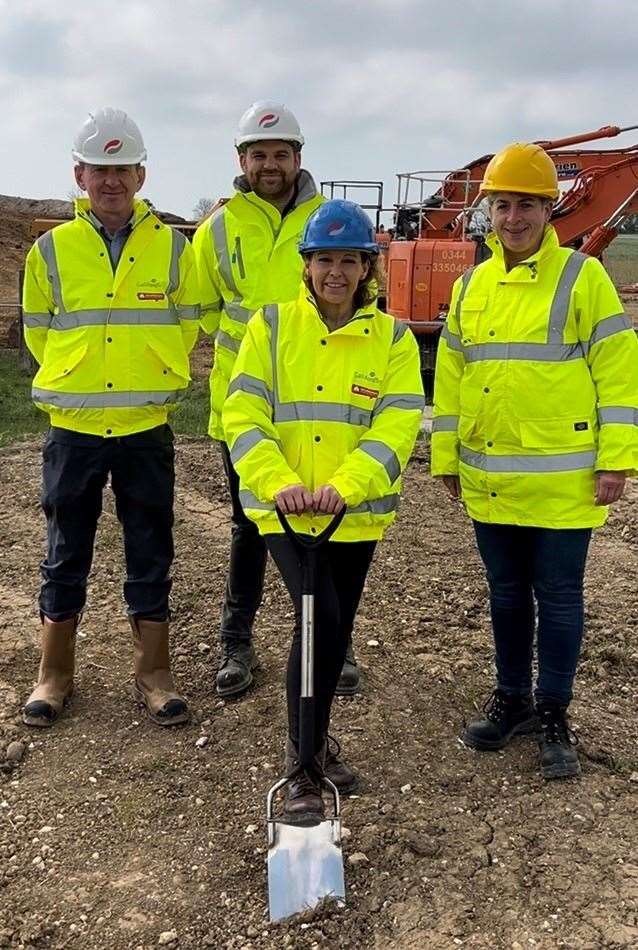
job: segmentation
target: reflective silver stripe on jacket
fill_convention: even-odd
[[[547,343],[562,344],[568,315],[571,296],[574,285],[584,265],[588,259],[587,255],[574,251],[568,258],[559,278],[551,305],[549,320],[549,325]]]
[[[34,401],[65,409],[112,408],[123,408],[140,407],[150,405],[163,405],[174,402],[178,399],[183,392],[178,390],[168,391],[140,391],[97,393],[70,393],[32,387],[32,397]]]
[[[111,325],[129,326],[136,325],[179,325],[178,311],[173,308],[167,309],[150,308],[146,309],[128,308],[115,308],[113,309],[87,309],[68,312],[62,311],[51,318],[51,329],[59,331],[73,330],[79,327]]]
[[[441,332],[441,335],[445,340],[449,348],[462,354],[466,352],[459,336],[451,331],[446,323]]]
[[[171,253],[171,257],[169,269],[169,284],[167,290],[168,297],[175,292],[179,287],[180,283],[179,266],[180,258],[184,251],[187,241],[185,235],[181,232],[175,229],[171,229],[172,238]]]
[[[215,337],[216,345],[232,351],[234,353],[238,353],[241,345],[241,342],[235,339],[223,331],[218,330]]]
[[[598,419],[600,424],[611,423],[638,425],[638,409],[629,407],[611,406],[598,408]]]
[[[277,362],[278,330],[279,330],[279,309],[277,304],[271,304],[264,307],[263,312],[264,319],[271,331],[270,336],[271,362],[273,393],[273,400],[276,405],[278,401]]]
[[[201,316],[201,310],[200,305],[196,304],[194,305],[182,305],[176,306],[176,311],[180,320],[200,320]]]
[[[48,313],[23,313],[23,325],[27,328],[31,329],[40,328],[46,328],[50,327],[52,319],[52,314]]]
[[[354,507],[347,509],[346,516],[366,513],[377,514],[387,514],[397,510],[399,505],[400,497],[398,494],[391,494],[378,499],[366,501]],[[239,497],[241,504],[244,509],[248,509],[270,511],[274,511],[275,507],[274,503],[262,502],[251,492],[247,490],[240,490]]]
[[[227,288],[239,299],[240,295],[233,276],[228,246],[224,212],[221,208],[219,213],[215,214],[211,220],[211,228],[213,237],[213,241],[218,263],[218,267]]]
[[[236,301],[232,301],[223,303],[223,308],[229,318],[242,324],[246,324],[251,318],[255,311],[243,306]]]
[[[273,401],[273,395],[266,385],[264,381],[249,374],[242,373],[235,377],[231,382],[227,391],[227,398],[236,391],[240,391],[251,395],[255,395],[263,399],[272,405]]]
[[[394,345],[403,338],[408,329],[407,323],[402,322],[395,318],[394,322],[392,344]]]
[[[261,441],[266,441],[275,443],[279,445],[279,443],[265,435],[259,428],[254,428],[243,433],[235,439],[230,452],[231,459],[234,465],[238,463],[245,454]]]
[[[583,347],[579,342],[571,344],[553,343],[498,343],[473,344],[464,346],[465,360],[471,362],[495,360],[519,360],[551,362],[561,362],[584,358],[585,353]]]
[[[425,397],[419,394],[414,394],[399,393],[395,394],[388,394],[377,401],[372,411],[373,419],[386,409],[390,408],[409,411],[422,411],[425,404]]]
[[[622,313],[605,318],[598,322],[594,328],[588,342],[590,348],[602,340],[623,331],[633,329],[632,322],[626,314]]]
[[[330,402],[320,403],[309,401],[298,401],[285,403],[276,402],[274,408],[273,421],[279,423],[286,422],[309,421],[345,423],[358,426],[369,427],[372,415],[371,410],[367,410],[348,404],[334,403]]]
[[[471,266],[468,270],[464,272],[461,278],[461,287],[457,301],[455,311],[455,316],[458,322],[460,322],[460,310],[461,304],[464,298],[470,282],[471,277],[475,269],[475,266]]]
[[[461,445],[460,454],[460,460],[470,466],[492,473],[542,473],[561,472],[590,469],[594,466],[597,453],[593,450],[547,455],[506,455],[498,456],[479,453]]]
[[[356,447],[381,464],[385,470],[391,484],[398,478],[401,472],[401,468],[399,460],[394,450],[380,440],[363,440]]]
[[[37,243],[48,270],[48,274],[51,286],[55,307],[61,311],[64,310],[62,298],[60,275],[57,263],[55,248],[52,231],[48,231],[39,238]]]
[[[459,415],[442,415],[434,418],[432,425],[432,432],[457,432],[459,420]]]

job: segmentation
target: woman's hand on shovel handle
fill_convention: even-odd
[[[328,484],[318,487],[312,496],[313,500],[313,508],[316,513],[321,514],[331,514],[336,515],[341,511],[345,504],[344,500],[334,487]]]
[[[301,483],[288,486],[278,492],[275,496],[275,502],[283,514],[287,515],[294,514],[301,514],[306,511],[313,510],[313,494]]]

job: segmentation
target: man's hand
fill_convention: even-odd
[[[596,474],[596,484],[595,503],[600,506],[609,505],[619,500],[623,494],[626,480],[626,473],[623,471],[598,471]]]
[[[312,497],[313,508],[316,513],[336,515],[341,511],[345,503],[343,498],[331,485],[327,484],[316,489]]]
[[[437,480],[442,479],[443,482],[450,496],[454,499],[461,499],[461,488],[460,477],[456,475],[443,475],[441,476],[436,476]]]
[[[293,514],[301,514],[309,510],[313,510],[313,496],[303,483],[299,483],[285,487],[275,495],[275,503],[285,515]]]

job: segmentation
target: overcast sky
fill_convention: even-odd
[[[145,194],[160,208],[189,216],[198,197],[229,194],[237,166],[232,140],[239,116],[254,99],[281,100],[296,113],[307,141],[302,162],[317,179],[383,179],[386,206],[395,202],[397,172],[419,169],[451,169],[512,141],[559,137],[608,125],[638,125],[636,66],[638,7],[636,0],[403,0],[141,0],[0,0],[0,89],[3,123],[0,157],[0,193],[28,197],[66,197],[73,184],[70,150],[74,134],[90,109],[106,105],[126,109],[142,129],[149,155]],[[638,140],[636,131],[601,145],[632,144]]]

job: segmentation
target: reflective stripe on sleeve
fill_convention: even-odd
[[[457,322],[460,322],[460,307],[468,288],[472,274],[475,269],[475,266],[471,266],[468,270],[464,272],[461,278],[461,287],[457,301],[455,311]]]
[[[397,494],[391,494],[378,499],[366,501],[354,507],[347,509],[346,516],[366,513],[377,514],[386,514],[395,511],[399,507],[400,496]],[[273,511],[275,507],[274,502],[262,502],[251,492],[247,490],[240,490],[239,497],[242,507],[246,509]]]
[[[239,298],[239,292],[234,280],[228,247],[224,209],[220,209],[219,213],[213,216],[211,224],[214,245],[218,263],[218,267],[226,286],[232,294]]]
[[[215,338],[217,346],[227,349],[234,353],[238,353],[241,345],[241,341],[235,339],[223,331],[219,330],[217,333]]]
[[[234,465],[238,463],[245,454],[261,441],[276,442],[267,436],[258,428],[254,428],[241,434],[234,442],[230,452],[231,459]]]
[[[391,484],[398,478],[401,472],[401,468],[399,460],[395,452],[388,446],[384,443],[378,440],[364,440],[356,447],[381,464],[385,470]]]
[[[149,405],[163,405],[177,401],[183,391],[178,390],[164,391],[148,391],[93,393],[70,393],[32,387],[32,397],[34,401],[66,409],[105,408],[120,408],[137,407]]]
[[[408,329],[407,324],[395,318],[393,330],[392,344],[394,345],[403,338]]]
[[[236,301],[232,301],[223,303],[223,308],[230,319],[240,323],[245,324],[250,320],[255,311],[243,306]]]
[[[242,373],[233,379],[230,384],[227,391],[227,397],[236,391],[240,391],[252,395],[260,397],[272,405],[274,397],[264,381],[251,375]]]
[[[53,232],[49,230],[42,235],[38,240],[37,244],[41,254],[47,266],[49,279],[51,283],[52,293],[56,308],[62,311],[63,307],[60,276],[57,261],[53,236]]]
[[[373,419],[386,409],[390,408],[409,411],[422,411],[425,404],[425,397],[419,394],[402,394],[389,394],[378,400],[372,412]]]
[[[187,241],[187,239],[183,233],[175,229],[171,229],[172,236],[171,257],[169,271],[169,282],[167,290],[167,295],[173,294],[178,288],[180,283],[179,268],[179,264],[181,256],[184,251]]]
[[[453,333],[446,324],[441,331],[442,338],[444,338],[449,349],[465,354],[465,349],[458,335]]]
[[[584,470],[592,468],[595,464],[596,452],[592,450],[548,455],[508,455],[498,456],[479,453],[461,445],[460,452],[460,460],[467,465],[492,473],[545,473]]]
[[[52,320],[52,314],[48,313],[23,313],[23,325],[27,328],[31,329],[40,328],[49,328]]]
[[[597,323],[592,332],[589,342],[589,348],[602,340],[623,331],[633,329],[632,322],[626,314],[622,313],[604,318]]]
[[[638,425],[638,410],[631,407],[607,406],[609,407],[602,407],[598,409],[598,419],[600,424],[612,423],[619,424]]]
[[[434,418],[432,425],[432,432],[457,432],[459,420],[459,415],[442,415]]]
[[[547,342],[551,344],[558,344],[562,343],[568,315],[571,296],[574,285],[585,263],[588,259],[587,255],[574,251],[568,258],[558,281],[550,309],[548,336]]]

